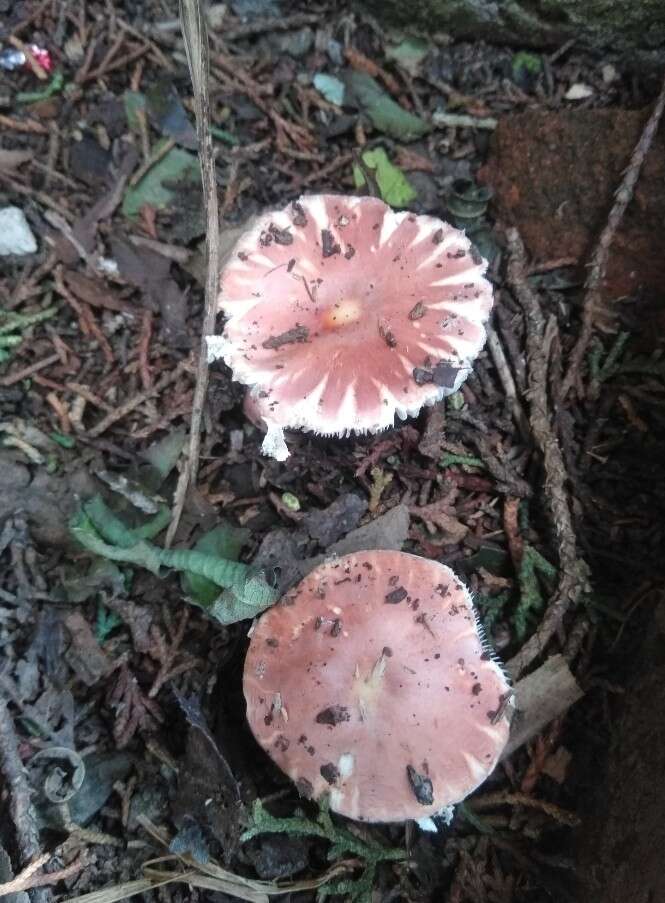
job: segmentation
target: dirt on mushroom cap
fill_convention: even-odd
[[[481,639],[469,593],[450,569],[434,561],[399,552],[373,551],[353,554],[321,565],[260,619],[254,631],[245,665],[244,685],[249,723],[258,741],[289,776],[315,798],[329,793],[332,810],[359,820],[390,822],[429,816],[463,799],[491,773],[509,736],[509,713],[505,704],[510,692],[506,676]]]
[[[485,340],[484,324],[491,308],[492,290],[484,275],[485,262],[472,255],[470,242],[462,232],[432,217],[395,212],[379,199],[329,195],[305,196],[285,209],[263,215],[237,245],[221,277],[220,307],[228,317],[223,337],[208,337],[211,356],[222,356],[238,380],[267,393],[280,425],[339,435],[352,431],[375,431],[392,425],[396,414],[404,418],[459,387]],[[447,368],[445,381],[421,373],[434,374],[441,363]],[[298,335],[297,341],[283,341],[289,335]]]

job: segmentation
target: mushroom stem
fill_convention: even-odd
[[[281,462],[286,460],[291,455],[285,442],[284,431],[282,426],[273,421],[264,418],[267,429],[261,448],[263,454],[270,456]]]

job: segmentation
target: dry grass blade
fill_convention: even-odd
[[[168,880],[186,881],[189,885],[215,891],[254,903],[268,903],[269,897],[264,882],[254,881],[236,875],[210,862],[206,863],[197,862],[188,856],[178,856],[172,855],[152,860],[144,865],[144,875],[156,883],[164,883]],[[171,871],[167,868],[155,868],[156,864],[182,864],[188,867],[186,871]],[[267,887],[274,888],[275,884]]]
[[[115,903],[149,891],[161,885],[167,884],[175,880],[181,880],[182,876],[170,876],[167,880],[156,882],[146,879],[140,879],[123,883],[65,900],[61,903]]]
[[[209,59],[207,31],[200,0],[181,0],[180,9],[184,41],[193,87],[207,229],[206,234],[206,265],[205,308],[190,425],[190,439],[187,459],[180,475],[175,495],[172,521],[166,536],[166,547],[170,546],[176,531],[184,505],[188,484],[196,480],[200,450],[200,430],[205,397],[208,383],[208,369],[206,336],[214,332],[219,264],[219,219],[212,137],[210,132]]]
[[[270,897],[316,889],[345,874],[358,865],[355,861],[339,861],[317,878],[282,884],[245,878],[223,868],[213,861],[202,863],[187,855],[181,856],[170,854],[147,861],[143,866],[144,878],[114,886],[77,897],[68,899],[63,903],[114,903],[174,882],[181,882],[193,887],[215,891],[253,903],[268,903]],[[139,817],[140,823],[147,833],[159,843],[168,846],[169,841],[166,833],[144,817]],[[171,869],[168,865],[179,866],[179,870]]]
[[[230,872],[213,862],[200,863],[187,856],[166,856],[149,862],[144,865],[144,873],[156,883],[166,883],[166,879],[186,881],[189,885],[219,892],[254,903],[268,903],[269,897],[317,889],[334,879],[346,874],[358,864],[354,861],[343,861],[337,862],[323,874],[316,878],[280,884],[272,882],[249,879]],[[166,869],[154,868],[157,863],[180,862],[188,868],[187,872],[171,873]]]

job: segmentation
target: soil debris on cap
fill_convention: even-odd
[[[418,367],[413,369],[412,374],[414,381],[419,385],[424,385],[430,383],[443,388],[454,388],[460,369],[447,361],[440,361],[437,365],[430,369],[425,367]]]
[[[388,593],[385,597],[385,602],[388,604],[398,604],[406,598],[408,594],[407,590],[402,586],[400,586]]]
[[[393,333],[390,329],[386,327],[382,324],[379,324],[379,333],[389,348],[394,348],[397,346],[397,342]]]
[[[341,253],[341,248],[339,244],[335,242],[334,237],[331,231],[327,229],[322,229],[321,234],[322,252],[324,259]]]
[[[270,223],[268,228],[271,235],[273,235],[274,239],[277,244],[285,246],[293,244],[294,238],[287,228],[281,229],[273,223]]]
[[[339,779],[340,773],[337,767],[332,763],[327,763],[321,766],[320,771],[322,776],[330,785],[334,785],[337,781]]]
[[[264,349],[276,350],[285,345],[297,343],[302,343],[307,341],[309,337],[309,331],[307,327],[299,325],[279,335],[270,337],[261,344]]]
[[[289,595],[290,605],[278,605],[264,613],[254,627],[243,673],[248,722],[256,738],[270,756],[295,782],[304,778],[311,784],[313,799],[328,797],[332,811],[364,821],[394,822],[431,816],[468,796],[493,769],[509,737],[509,717],[493,722],[511,690],[496,658],[484,659],[487,646],[481,635],[469,593],[448,568],[438,562],[395,551],[363,551],[320,564]],[[264,724],[266,687],[289,701],[288,718]],[[264,657],[266,636],[279,638],[279,653]],[[258,677],[256,663],[260,658],[265,670]],[[417,600],[408,594],[408,587],[417,587]],[[290,740],[289,746],[275,740],[280,735]],[[327,589],[322,599],[319,590],[323,584]],[[451,607],[458,612],[451,621]]]
[[[269,394],[273,406],[261,416],[266,433],[262,451],[284,461],[289,454],[284,431],[290,428],[337,436],[393,428],[396,417],[407,419],[458,388],[484,343],[486,321],[492,306],[492,286],[471,259],[469,239],[459,230],[434,217],[396,212],[376,197],[305,195],[284,209],[265,213],[241,236],[220,277],[219,308],[226,316],[223,336],[207,336],[210,359],[223,358],[237,381]],[[238,252],[249,256],[240,262]],[[423,363],[429,354],[432,364]]]
[[[418,772],[411,764],[406,766],[406,770],[409,783],[416,799],[422,805],[427,806],[432,805],[434,801],[432,781],[424,774]]]
[[[301,203],[297,201],[293,201],[291,206],[294,212],[293,219],[293,224],[299,227],[303,227],[307,226],[308,221]]]
[[[346,707],[339,705],[334,705],[326,708],[318,713],[315,719],[317,723],[333,726],[350,720],[350,714]]]

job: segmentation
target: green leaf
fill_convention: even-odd
[[[217,588],[216,596],[210,604],[200,606],[222,624],[228,624],[255,616],[278,600],[279,593],[263,571],[252,569],[245,564],[197,550],[177,549],[163,549],[147,541],[163,529],[168,517],[168,508],[160,512],[150,521],[132,530],[112,513],[99,495],[89,500],[70,522],[70,532],[86,549],[108,560],[144,567],[158,577],[162,566],[181,572],[185,571],[212,582]],[[237,554],[240,535],[225,538],[226,550]]]
[[[149,540],[155,537],[168,525],[170,518],[170,512],[167,506],[162,506],[155,516],[140,526],[133,529],[128,528],[107,506],[100,495],[96,495],[84,504],[84,512],[90,519],[95,529],[103,539],[121,548],[129,548],[142,540]]]
[[[140,133],[141,129],[141,113],[145,113],[146,109],[146,98],[142,93],[133,91],[125,91],[123,97],[126,119],[131,132]]]
[[[161,565],[160,550],[146,541],[142,541],[130,547],[116,547],[104,541],[96,530],[91,518],[82,510],[70,521],[70,531],[80,544],[93,553],[113,561],[137,565],[151,571],[154,575],[158,575]]]
[[[406,142],[416,140],[430,131],[430,124],[399,106],[380,86],[375,79],[363,72],[350,71],[345,75],[346,89],[352,96],[359,108],[367,114],[376,129],[398,140]]]
[[[323,898],[334,895],[356,903],[368,903],[372,898],[372,890],[378,864],[382,862],[401,862],[407,857],[406,851],[399,848],[385,847],[369,837],[359,836],[333,821],[328,810],[328,802],[325,797],[320,800],[317,821],[299,815],[288,817],[275,817],[265,809],[260,800],[256,800],[252,809],[250,826],[240,838],[243,843],[257,836],[267,833],[304,837],[315,837],[323,839],[330,843],[328,860],[335,860],[349,853],[361,860],[358,864],[362,869],[361,877],[336,882],[320,889],[319,896]]]
[[[549,591],[557,576],[557,570],[531,545],[525,544],[518,574],[518,580],[520,595],[518,603],[513,616],[513,623],[518,640],[523,641],[526,637],[532,617],[544,608],[544,600],[540,585],[539,576],[546,582],[550,584]]]
[[[384,148],[378,147],[362,153],[362,160],[366,167],[374,171],[374,176],[377,183],[383,200],[392,207],[406,207],[418,195],[400,169],[391,163]],[[365,185],[366,179],[359,166],[354,165],[353,170],[355,187],[359,188]]]
[[[239,139],[227,130],[216,126],[211,126],[210,129],[211,134],[214,138],[232,146],[239,145]]]
[[[429,52],[430,46],[428,42],[420,38],[412,37],[408,37],[398,43],[390,45],[386,48],[385,55],[387,59],[395,62],[403,68],[413,76],[418,75],[420,64]]]
[[[534,75],[540,72],[543,66],[541,57],[526,51],[520,51],[513,56],[512,65],[513,74],[516,78],[523,71]]]
[[[19,104],[32,104],[47,99],[53,95],[59,93],[64,88],[64,77],[61,71],[57,71],[53,76],[49,83],[45,86],[43,90],[32,92],[18,92],[15,97],[15,102]]]
[[[122,620],[117,613],[100,604],[97,610],[97,614],[95,634],[98,641],[103,642],[116,627],[120,626]]]
[[[233,561],[237,561],[242,547],[249,537],[249,531],[223,522],[200,537],[194,546],[194,551],[208,554]],[[189,571],[185,571],[182,576],[182,583],[183,591],[197,603],[207,609],[211,607],[219,596],[219,586],[207,578]]]
[[[161,440],[152,444],[143,452],[142,457],[157,470],[162,480],[166,479],[176,465],[184,446],[186,439],[186,429],[182,427],[167,433]]]
[[[160,210],[168,208],[176,193],[176,189],[179,184],[200,185],[200,176],[198,159],[192,154],[179,147],[173,147],[164,157],[156,162],[141,180],[133,187],[128,188],[125,194],[122,207],[123,214],[129,218],[136,218],[144,205]],[[157,154],[162,143],[154,147]]]
[[[15,332],[22,332],[29,327],[44,321],[54,316],[58,311],[58,306],[54,305],[32,314],[21,314],[0,310],[0,336]]]
[[[345,89],[344,83],[337,78],[324,73],[316,73],[313,80],[314,87],[328,102],[339,106],[343,106]]]
[[[74,437],[57,432],[50,432],[50,438],[60,446],[66,449],[71,449],[75,446],[76,442]]]

